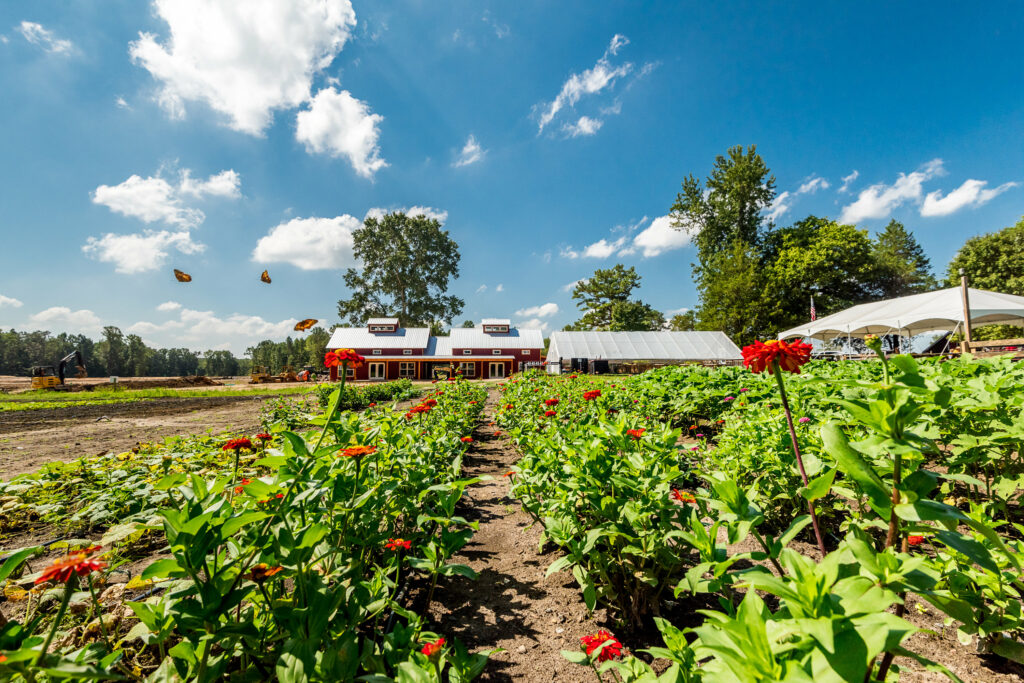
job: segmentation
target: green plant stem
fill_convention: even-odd
[[[75,586],[77,583],[77,576],[73,574],[67,583],[66,582],[64,595],[53,624],[47,637],[34,664],[37,667],[41,665],[43,660],[49,649],[57,630],[65,615]]]
[[[781,370],[777,360],[773,365],[773,372],[780,391],[781,400],[784,410],[795,456],[804,486],[808,486],[808,479],[801,455],[795,430],[791,410],[789,405]],[[808,507],[815,536],[822,558],[827,554],[821,533],[813,501],[808,501]]]
[[[109,651],[113,652],[113,648],[104,622],[102,610],[97,596],[95,592],[95,588],[91,576],[88,581],[88,585],[93,604],[93,610],[98,616],[101,631],[105,643]]]
[[[769,548],[763,538],[756,529],[751,528],[751,531],[756,540],[757,540],[768,555],[769,560],[773,566],[778,572],[780,577],[785,575],[785,572],[775,557],[773,557]]]
[[[229,496],[228,501],[230,506],[232,503],[235,490],[240,457],[238,448],[234,448],[234,462],[230,486],[229,489]]]

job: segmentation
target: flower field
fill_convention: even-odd
[[[431,609],[450,583],[474,579],[475,571],[457,559],[479,527],[463,514],[463,494],[479,480],[462,475],[463,460],[491,419],[484,438],[513,443],[519,459],[501,481],[540,531],[537,553],[549,553],[547,573],[571,575],[584,605],[604,621],[564,655],[582,675],[607,681],[892,681],[911,670],[960,680],[950,668],[916,649],[914,612],[925,606],[944,620],[963,648],[1016,673],[1024,659],[1024,548],[1020,493],[1024,486],[1024,368],[1001,358],[919,362],[904,355],[861,363],[807,363],[800,350],[768,347],[751,352],[747,368],[668,367],[628,378],[520,374],[496,387],[461,380],[440,383],[411,403],[406,385],[323,388],[317,411],[284,399],[267,405],[260,434],[181,437],[119,454],[59,463],[0,484],[0,530],[5,536],[0,676],[13,680],[467,681],[486,673],[495,647],[476,642],[473,652],[441,628]],[[663,642],[652,648],[644,634],[655,627]]]
[[[904,646],[917,628],[903,618],[907,598],[914,595],[941,612],[965,646],[1020,664],[1024,661],[1024,623],[1020,609],[1024,580],[1020,492],[1024,485],[1024,367],[1002,359],[921,363],[899,355],[867,364],[814,363],[785,378],[795,441],[802,456],[797,459],[779,389],[782,372],[753,373],[745,368],[667,368],[624,380],[531,376],[510,380],[503,389],[498,423],[519,445],[524,455],[510,476],[513,493],[544,530],[544,540],[563,552],[547,571],[571,570],[588,608],[606,607],[624,635],[653,619],[665,643],[637,656],[609,657],[590,645],[564,656],[624,681],[867,681],[898,677],[895,656],[956,679],[955,674]],[[699,627],[679,629],[662,614],[666,603],[710,598],[719,609],[701,609]],[[811,511],[818,519],[826,551],[823,558],[811,529]],[[653,657],[672,662],[660,675],[649,663]],[[806,553],[788,547],[799,539]]]

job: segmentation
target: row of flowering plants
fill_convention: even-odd
[[[903,656],[954,678],[950,672],[906,649],[907,638],[918,630],[903,618],[911,594],[944,613],[964,644],[1024,663],[1021,603],[1024,528],[1017,521],[1024,379],[1021,368],[1001,359],[920,363],[903,355],[871,363],[806,365],[810,347],[769,342],[745,349],[746,369],[726,369],[714,380],[704,368],[670,369],[630,379],[524,378],[505,386],[501,421],[523,450],[512,490],[565,554],[550,569],[571,568],[590,607],[604,602],[626,630],[649,614],[664,634],[667,646],[646,653],[673,663],[659,679],[645,661],[583,651],[566,655],[594,667],[599,677],[613,668],[622,680],[884,680],[899,676],[894,657]],[[698,593],[716,594],[723,610],[704,612],[704,625],[683,633],[658,616],[666,598]],[[651,386],[661,381],[679,387],[691,374],[706,396],[689,395],[685,409]],[[809,543],[804,556],[787,547],[796,537]],[[600,387],[600,401],[583,397]]]
[[[158,540],[159,557],[125,585],[116,582],[132,558],[125,546],[136,538],[116,535],[60,559],[42,573],[25,564],[42,549],[29,547],[8,557],[0,573],[9,586],[32,586],[23,611],[9,615],[0,629],[0,678],[33,681],[76,679],[82,680],[223,681],[470,681],[482,671],[489,653],[471,654],[459,643],[431,630],[423,618],[439,582],[475,575],[450,559],[470,538],[476,525],[456,515],[455,507],[471,480],[461,479],[461,462],[485,392],[460,380],[436,385],[415,412],[377,405],[360,415],[338,410],[344,394],[338,386],[324,411],[297,429],[271,428],[269,432],[210,443],[201,440],[187,453],[175,442],[151,468],[145,521],[132,527]],[[339,366],[360,361],[354,354],[335,358]]]

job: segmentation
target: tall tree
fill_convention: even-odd
[[[960,268],[968,277],[970,287],[1024,296],[1024,216],[1016,224],[995,232],[969,238],[952,259],[947,269],[946,286],[960,286]],[[1017,338],[1024,334],[1019,326],[992,325],[974,329],[974,338],[979,340]]]
[[[959,269],[963,269],[969,277],[971,286],[977,288],[1024,296],[1024,216],[1016,224],[995,232],[969,238],[952,259],[947,270],[946,284],[951,287],[960,285]]]
[[[338,301],[339,316],[361,326],[368,318],[376,316],[398,316],[404,325],[427,326],[438,320],[448,322],[461,313],[465,302],[446,293],[450,279],[458,279],[460,255],[457,244],[442,227],[438,220],[422,215],[409,216],[401,212],[390,212],[381,217],[367,216],[362,227],[353,232],[353,249],[356,259],[362,263],[362,269],[349,268],[344,275],[345,283],[351,291],[351,298]]]
[[[471,320],[464,320],[461,327],[465,329],[472,328],[476,327],[475,326],[474,322]]]
[[[583,318],[564,328],[568,330],[658,330],[664,322],[662,314],[643,302],[631,299],[632,291],[639,287],[641,278],[634,267],[626,268],[620,263],[611,268],[596,270],[593,276],[576,284],[572,294],[578,308],[584,311]]]
[[[877,278],[882,271],[877,268],[874,258],[874,244],[866,231],[827,219],[810,216],[790,227],[775,230],[767,237],[762,257],[764,281],[761,309],[763,316],[761,334],[773,334],[808,320],[810,299],[813,295],[819,315],[827,315],[880,297],[882,288]]]
[[[114,326],[105,326],[103,330],[103,340],[100,344],[102,357],[108,375],[119,376],[125,374],[126,366],[127,347],[125,343],[124,336],[120,329]]]
[[[316,370],[321,371],[327,370],[323,364],[326,348],[331,336],[329,332],[321,327],[317,326],[312,329],[304,341],[304,345],[306,356],[306,360],[304,364],[313,365]]]
[[[876,235],[872,251],[872,256],[877,270],[876,283],[879,287],[879,293],[882,298],[893,298],[932,290],[938,285],[931,273],[930,261],[913,235],[901,222],[891,220],[884,230]]]
[[[773,225],[763,214],[775,199],[775,179],[753,144],[746,148],[735,146],[716,158],[704,185],[692,174],[686,178],[671,210],[673,226],[690,233],[697,248],[698,262],[692,265],[699,297],[697,316],[699,329],[723,330],[738,343],[747,343],[762,330],[765,313],[762,309],[763,273],[760,266],[763,241]]]
[[[670,330],[675,331],[692,331],[697,329],[698,320],[695,311],[691,309],[679,314],[674,315],[668,322]]]
[[[695,267],[699,276],[702,264],[724,251],[736,240],[754,247],[760,243],[766,224],[763,212],[775,199],[775,179],[753,144],[745,150],[740,144],[729,149],[726,156],[718,155],[703,188],[698,178],[691,174],[686,178],[671,210],[674,227],[690,232],[697,247],[699,263]]]

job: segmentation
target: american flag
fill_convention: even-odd
[[[810,298],[810,317],[812,322],[816,320],[816,313],[813,295]]]

